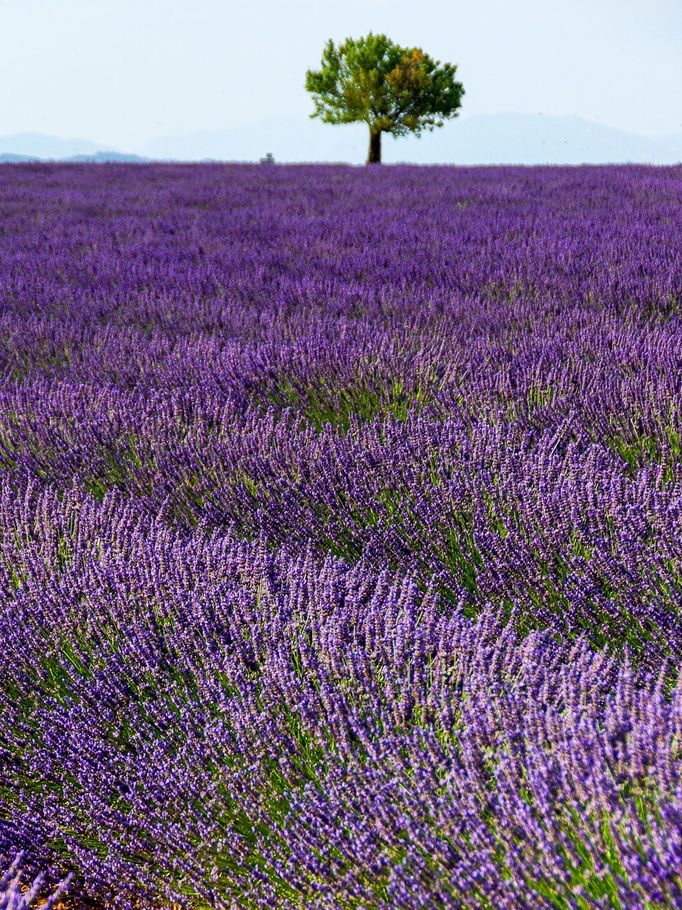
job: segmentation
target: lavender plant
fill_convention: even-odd
[[[43,899],[38,902],[42,895],[43,877],[39,875],[30,886],[22,886],[20,866],[24,855],[19,853],[9,867],[7,871],[0,879],[0,909],[5,910],[29,910],[39,905],[42,910],[51,910],[56,907],[60,898],[68,888],[70,883],[70,876],[66,877],[47,899]]]
[[[20,848],[28,873],[57,881],[71,870],[73,901],[120,908],[426,907],[578,910],[682,907],[682,689],[678,681],[682,644],[682,248],[679,217],[681,168],[483,169],[391,168],[375,173],[337,168],[27,166],[0,167],[0,715],[0,858],[9,865]]]

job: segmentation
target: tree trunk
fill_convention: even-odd
[[[381,164],[381,131],[374,132],[370,130],[370,140],[367,164]]]

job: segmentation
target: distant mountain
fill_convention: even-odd
[[[94,154],[103,147],[89,140],[75,138],[71,139],[34,133],[23,133],[10,136],[0,137],[0,154],[14,154],[38,159],[57,160],[75,155]]]
[[[11,153],[0,153],[0,163],[19,163],[36,162],[40,160],[40,159],[31,156]]]
[[[148,163],[151,159],[139,155],[123,153],[114,151],[98,151],[93,154],[87,155],[84,154],[71,156],[62,160],[72,163]]]
[[[682,161],[682,134],[658,140],[643,137],[576,117],[522,114],[464,116],[419,139],[412,137],[396,140],[385,136],[383,154],[385,162],[472,164],[563,164],[637,162],[668,164]],[[279,162],[343,161],[361,163],[366,155],[366,128],[361,125],[331,126],[310,119],[303,121],[272,121],[239,128],[169,137],[150,144],[145,152],[154,158],[185,160],[201,159],[255,161],[270,151]]]
[[[385,136],[383,143],[384,160],[388,163],[402,162],[469,165],[500,164],[564,164],[633,162],[659,164],[682,163],[682,134],[654,140],[572,116],[551,116],[539,114],[498,114],[464,116],[419,139],[412,137],[396,140]],[[192,161],[258,161],[270,151],[276,162],[345,162],[361,164],[365,159],[367,144],[366,126],[359,124],[331,126],[306,118],[299,121],[271,121],[212,132],[191,133],[158,140],[142,150],[144,155],[119,152],[82,139],[67,139],[30,133],[0,138],[0,162],[16,162],[26,160],[59,160],[94,163],[163,160]]]
[[[141,163],[151,160],[142,156],[109,149],[105,149],[88,140],[78,139],[65,139],[40,134],[27,133],[0,138],[0,163],[13,163],[47,161],[63,161],[77,163]]]
[[[434,161],[450,161],[460,164],[566,164],[631,162],[636,163],[668,164],[682,161],[682,134],[661,139],[653,139],[598,124],[578,117],[519,114],[476,115],[457,121],[432,134],[425,142],[423,150]],[[396,143],[395,157],[402,157]]]

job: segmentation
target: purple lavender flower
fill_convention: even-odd
[[[39,906],[44,910],[52,910],[57,904],[59,900],[68,889],[71,879],[70,875],[65,878],[47,898],[44,897],[43,876],[37,876],[29,887],[21,884],[21,864],[25,854],[20,852],[0,879],[0,909],[5,910],[27,910]]]
[[[337,167],[138,166],[96,169],[29,165],[0,169],[0,721],[0,856],[46,876],[22,897],[15,863],[3,884],[5,907],[26,907],[71,870],[73,900],[124,908],[459,908],[652,910],[682,906],[682,690],[678,681],[682,647],[682,241],[678,214],[682,168],[468,169],[391,167],[377,174]]]

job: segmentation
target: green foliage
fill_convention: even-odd
[[[315,111],[312,115],[332,124],[366,122],[373,136],[385,132],[397,137],[411,132],[417,134],[442,126],[446,119],[457,116],[464,93],[463,85],[455,79],[457,66],[435,61],[419,48],[404,48],[394,43],[384,35],[371,34],[357,40],[348,38],[337,46],[329,39],[323,53],[320,70],[306,72],[306,88],[313,96]]]

